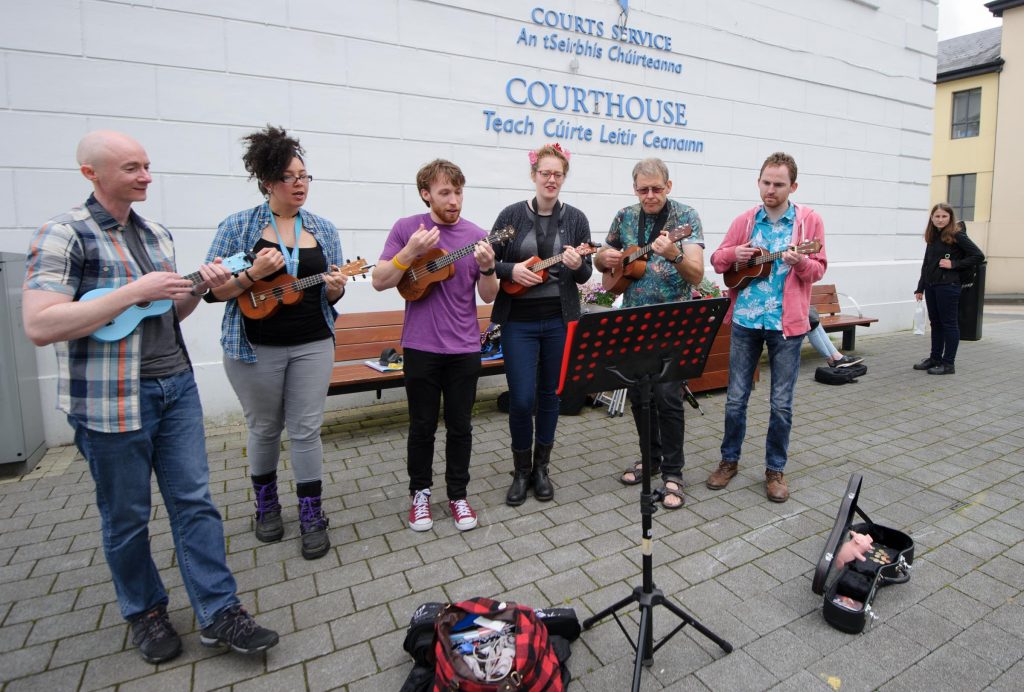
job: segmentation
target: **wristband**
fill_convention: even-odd
[[[211,289],[207,286],[204,291],[200,293],[195,293],[195,285],[190,291],[190,294],[195,297],[200,297],[204,296],[209,293]]]
[[[489,268],[491,269],[485,270],[481,270],[480,273],[483,276],[490,276],[494,274],[496,270],[496,265]]]
[[[257,282],[256,281],[251,275],[248,268],[246,268],[243,273],[244,273],[247,278],[253,283]]]
[[[404,265],[397,260],[397,255],[394,255],[391,261],[394,266],[401,271],[405,271],[409,269],[411,265]]]

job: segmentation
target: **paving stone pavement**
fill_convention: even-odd
[[[792,500],[776,506],[762,494],[768,376],[751,396],[748,434],[740,474],[725,491],[711,492],[702,483],[718,460],[725,394],[699,395],[706,416],[686,409],[686,508],[654,514],[654,582],[670,598],[736,647],[729,656],[688,626],[658,651],[643,677],[643,690],[1024,690],[1024,399],[1024,315],[987,313],[983,341],[962,343],[955,377],[930,376],[909,367],[928,353],[926,337],[860,331],[858,355],[865,357],[869,373],[858,383],[835,388],[812,381],[818,357],[806,349],[797,390],[789,466]],[[462,534],[455,529],[444,502],[443,463],[435,464],[435,529],[417,534],[406,528],[405,403],[331,412],[324,423],[325,497],[334,548],[319,561],[305,561],[299,555],[297,509],[288,469],[283,473],[286,534],[277,545],[254,540],[242,425],[208,429],[211,491],[224,516],[230,561],[245,605],[281,634],[281,643],[265,655],[247,658],[202,648],[180,579],[164,509],[156,493],[151,547],[170,591],[171,620],[185,638],[182,657],[159,667],[144,663],[131,648],[104,562],[91,481],[84,463],[70,447],[52,449],[30,475],[0,482],[0,685],[3,690],[345,690],[359,692],[399,689],[412,664],[400,646],[409,617],[417,604],[483,595],[535,605],[572,605],[582,619],[627,595],[640,581],[638,488],[620,485],[618,475],[638,453],[633,421],[596,408],[561,420],[552,462],[556,501],[510,508],[502,504],[511,466],[505,416],[496,410],[494,388],[481,390],[477,409],[470,498],[480,515],[480,528]],[[810,579],[850,475],[864,474],[861,505],[874,521],[908,531],[917,545],[911,582],[882,590],[874,601],[879,620],[864,635],[844,635],[825,624]],[[633,651],[612,619],[587,630],[573,648],[571,689],[593,692],[630,689]],[[667,609],[654,611],[657,635],[676,625]],[[628,608],[626,628],[635,637],[637,610]]]

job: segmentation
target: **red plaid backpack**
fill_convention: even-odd
[[[529,692],[563,692],[560,663],[549,641],[547,628],[537,617],[533,609],[512,603],[498,602],[488,598],[478,597],[447,606],[436,619],[434,692],[504,692],[508,691]],[[479,615],[492,620],[511,623],[515,626],[515,657],[511,672],[504,679],[494,682],[485,682],[477,679],[452,645],[450,637],[452,627],[468,615]]]

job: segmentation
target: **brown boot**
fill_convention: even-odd
[[[738,462],[733,462],[721,461],[717,469],[711,473],[706,481],[706,485],[709,489],[716,490],[725,488],[733,477],[737,475],[738,471]]]
[[[771,501],[779,503],[787,501],[789,497],[789,491],[787,483],[784,478],[783,472],[766,469],[766,492],[767,498]]]

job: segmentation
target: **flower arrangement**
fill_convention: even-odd
[[[618,296],[605,290],[600,283],[591,281],[585,284],[579,284],[578,286],[580,301],[581,305],[591,304],[606,307],[611,307]]]
[[[692,298],[696,299],[707,298],[713,298],[722,297],[722,291],[716,282],[704,277],[698,285],[693,288],[693,293]]]

